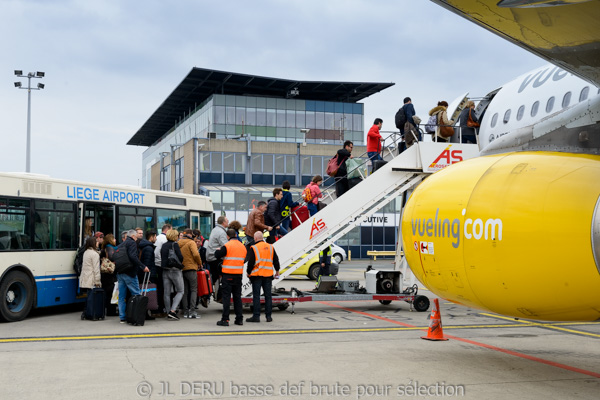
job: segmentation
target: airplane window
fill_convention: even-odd
[[[519,121],[520,121],[524,115],[525,107],[523,104],[522,106],[520,106],[517,112],[516,118],[518,122]]]
[[[504,115],[503,122],[505,124],[509,122],[511,113],[511,109],[508,109],[505,113]]]
[[[538,111],[539,107],[539,101],[535,101],[532,106],[531,111],[531,117],[535,117]]]
[[[589,86],[585,86],[581,91],[579,98],[579,102],[585,101],[588,97],[589,93]]]
[[[571,92],[567,92],[564,96],[562,102],[562,108],[566,108],[569,106],[571,98]]]
[[[495,126],[497,122],[498,117],[498,113],[495,113],[492,117],[491,122],[491,126],[492,128],[495,127]]]
[[[546,105],[546,112],[549,113],[552,111],[554,105],[555,97],[553,96],[549,98]]]

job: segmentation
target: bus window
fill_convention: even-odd
[[[181,231],[189,227],[187,221],[187,212],[182,210],[158,209],[156,211],[158,230],[162,229],[162,226],[167,223],[172,225],[173,229]]]
[[[34,232],[33,249],[66,249],[71,250],[76,249],[76,236],[74,230],[76,216],[74,212],[75,208],[73,203],[57,202],[42,200],[35,200],[34,227]]]
[[[30,200],[8,199],[0,199],[0,250],[31,249],[30,217]]]
[[[139,227],[143,229],[144,233],[151,229],[155,231],[156,227],[153,214],[153,210],[149,208],[121,206],[118,209],[118,227],[114,237],[120,238],[121,232]]]

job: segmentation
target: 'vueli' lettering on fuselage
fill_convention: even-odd
[[[67,186],[67,198],[80,200],[99,201],[114,202],[132,204],[137,204],[144,205],[144,198],[145,194],[114,190],[105,190],[76,186]]]
[[[552,75],[552,81],[558,81],[562,79],[568,75],[567,72],[555,66],[546,76],[543,75],[549,70],[546,69],[536,72],[533,76],[529,75],[525,78],[518,89],[518,93],[520,93],[533,81],[532,87],[535,88],[542,86]]]
[[[442,237],[454,238],[455,240],[452,244],[453,248],[458,248],[460,244],[461,232],[467,240],[471,239],[480,240],[482,237],[485,240],[502,240],[502,234],[503,224],[501,219],[487,219],[485,222],[479,218],[473,219],[468,217],[464,222],[464,227],[461,231],[461,223],[460,219],[456,218],[451,221],[447,218],[442,219],[439,215],[439,207],[436,211],[435,218],[425,218],[411,219],[412,231],[413,235],[432,237]],[[462,215],[466,215],[466,209],[462,209]]]

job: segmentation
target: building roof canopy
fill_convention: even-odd
[[[128,145],[151,146],[174,126],[179,119],[183,117],[214,94],[268,97],[354,103],[394,85],[394,83],[344,82],[306,81],[273,78],[228,72],[194,67],[183,80],[127,143]]]

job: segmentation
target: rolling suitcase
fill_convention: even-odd
[[[382,167],[387,164],[387,161],[381,160],[376,160],[374,161],[373,162],[373,171],[371,172],[374,172]]]
[[[88,292],[85,309],[82,315],[82,319],[95,320],[101,320],[105,319],[104,289],[100,288],[92,288],[94,289],[88,290]]]
[[[306,221],[309,217],[309,212],[307,207],[305,206],[297,206],[292,209],[292,218],[291,225],[292,229],[294,229],[299,226],[302,222]]]
[[[148,297],[141,295],[134,295],[136,296],[131,296],[127,303],[126,310],[126,322],[136,326],[143,326],[145,322],[148,306]],[[142,293],[147,292],[148,283],[149,279],[149,273],[144,274],[144,280],[142,284]]]
[[[158,310],[157,285],[151,283],[147,285],[147,289],[142,291],[142,295],[145,295],[148,299],[148,310]]]
[[[348,179],[348,184],[350,189],[357,185],[361,182],[362,182],[362,178],[358,177],[359,178],[352,178]]]
[[[201,297],[211,295],[213,292],[213,287],[211,278],[210,273],[206,268],[202,270],[197,271],[197,278],[198,296]]]

